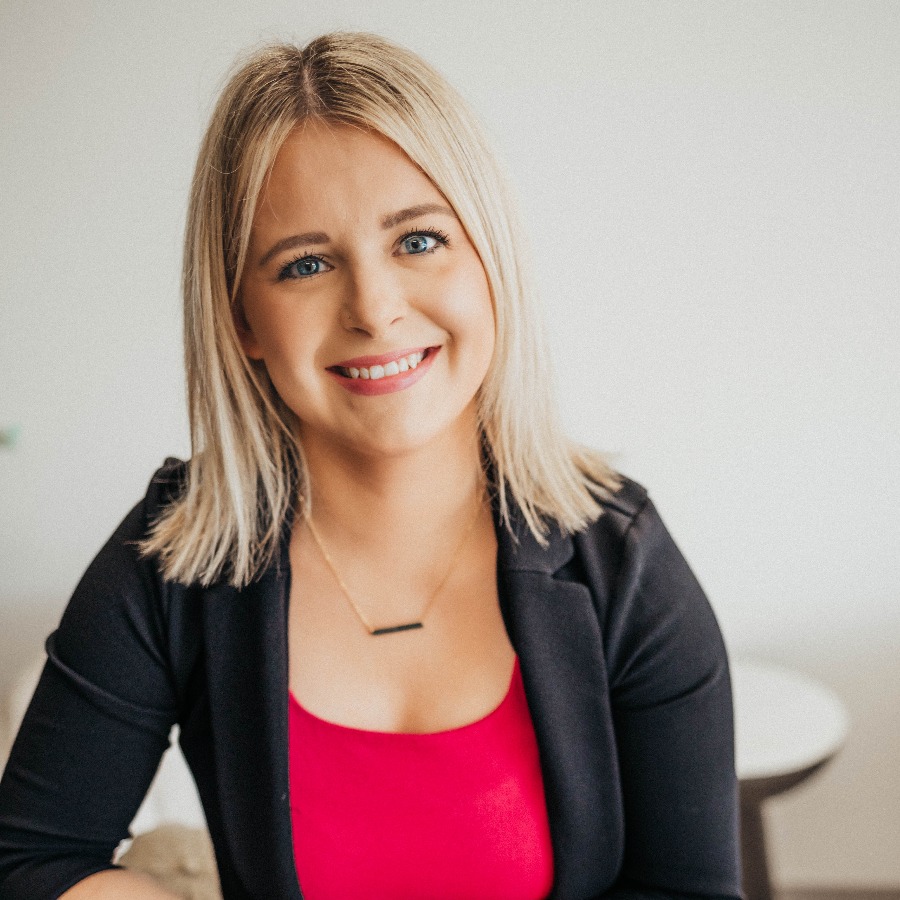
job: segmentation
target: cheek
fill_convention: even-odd
[[[480,360],[486,368],[493,355],[495,340],[495,324],[494,311],[489,288],[483,272],[479,272],[477,277],[472,278],[467,288],[468,310],[468,326],[471,333],[470,338],[478,348]]]
[[[445,308],[448,314],[444,325],[451,337],[450,347],[455,346],[454,360],[460,377],[465,385],[466,392],[474,394],[483,384],[491,365],[495,349],[495,324],[493,308],[488,288],[483,277],[469,277],[464,283],[457,284],[458,290]]]
[[[310,391],[316,367],[316,333],[314,324],[299,320],[295,317],[274,317],[259,315],[257,310],[257,316],[248,316],[251,333],[248,338],[242,338],[242,344],[249,357],[261,361],[277,393],[290,408],[294,409]]]
[[[481,308],[474,331],[474,338],[477,344],[479,368],[482,378],[489,367],[494,354],[495,344],[495,325],[492,307],[488,298]]]
[[[476,332],[483,334],[483,338],[492,340],[495,328],[493,307],[487,280],[479,261],[471,266],[462,270],[457,274],[444,297],[444,308],[458,330],[469,333],[470,337],[476,336]]]
[[[247,336],[241,338],[245,349],[256,347],[259,358],[263,359],[269,367],[285,368],[307,356],[310,352],[311,340],[317,329],[316,323],[295,306],[278,300],[278,302],[247,302],[245,309],[245,316],[249,327]]]

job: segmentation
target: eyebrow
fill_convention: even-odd
[[[389,229],[410,220],[429,214],[439,214],[457,218],[452,209],[445,205],[434,203],[427,203],[412,206],[384,216],[380,222],[382,229]],[[273,257],[287,250],[305,246],[326,244],[330,242],[330,238],[325,232],[309,232],[300,234],[288,236],[275,243],[264,255],[258,264],[260,268],[264,267]]]
[[[427,203],[410,207],[388,215],[381,220],[381,225],[383,229],[391,228],[406,221],[425,215],[432,214],[441,214],[456,218],[455,214],[451,208],[441,204],[431,203]]]
[[[273,257],[287,250],[309,245],[314,245],[327,243],[331,240],[325,232],[308,232],[306,233],[289,236],[282,239],[277,242],[264,254],[259,263],[260,268],[264,267]]]

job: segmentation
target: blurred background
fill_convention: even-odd
[[[454,2],[231,0],[126,4],[86,0],[0,1],[0,695],[41,649],[84,569],[166,456],[189,454],[180,343],[180,248],[188,187],[198,143],[219,86],[240,51],[271,39],[305,40],[335,28],[370,30],[404,43],[436,65],[477,109],[505,162],[520,201],[544,306],[562,413],[573,436],[607,451],[616,467],[645,484],[712,600],[732,656],[790,666],[833,689],[849,711],[851,730],[843,750],[821,775],[768,805],[772,872],[780,886],[900,888],[900,247],[900,2]]]

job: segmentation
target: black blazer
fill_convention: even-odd
[[[87,875],[107,867],[150,783],[174,722],[180,723],[180,744],[196,780],[216,852],[224,898],[301,898],[293,856],[288,789],[288,527],[284,531],[279,557],[251,586],[239,591],[222,584],[207,589],[164,582],[152,560],[140,559],[134,544],[184,477],[184,465],[170,460],[155,476],[144,500],[128,516],[88,569],[47,646],[48,660],[0,784],[0,898],[38,900],[57,896]],[[726,656],[719,629],[704,595],[642,488],[628,481],[596,522],[574,537],[554,532],[547,548],[541,548],[515,513],[512,535],[498,524],[498,590],[505,624],[520,664],[540,752],[555,864],[554,900],[740,896],[731,696]]]

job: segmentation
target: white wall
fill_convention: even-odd
[[[520,195],[543,291],[565,418],[574,434],[613,453],[618,467],[647,484],[712,598],[731,650],[799,667],[837,689],[850,709],[854,727],[847,748],[827,772],[771,809],[775,869],[782,883],[900,885],[900,545],[898,472],[900,295],[900,4],[892,2],[382,2],[96,2],[0,0],[0,426],[21,425],[19,445],[0,454],[0,690],[50,631],[79,575],[165,455],[186,455],[177,270],[186,192],[198,139],[221,77],[239,49],[271,37],[305,39],[335,27],[371,29],[408,44],[440,67],[475,105],[495,137]]]

